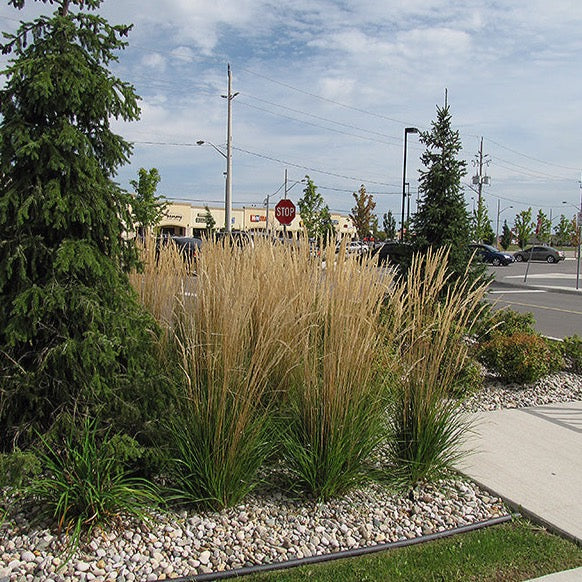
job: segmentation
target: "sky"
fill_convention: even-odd
[[[140,98],[141,120],[130,123],[113,122],[113,129],[135,145],[131,161],[118,172],[117,181],[127,190],[141,168],[157,168],[162,179],[157,191],[170,199],[218,207],[225,203],[225,157],[227,119],[227,65],[232,72],[232,142],[233,147],[232,206],[263,206],[268,195],[272,205],[283,195],[285,170],[288,176],[288,195],[296,204],[304,186],[299,182],[309,174],[331,210],[348,214],[355,203],[353,195],[363,185],[373,196],[381,225],[382,215],[390,210],[399,219],[401,213],[405,127],[428,131],[447,95],[454,129],[459,131],[468,172],[463,181],[468,211],[476,204],[477,195],[472,182],[481,140],[488,183],[481,189],[495,231],[497,216],[511,224],[516,213],[531,207],[535,216],[540,208],[556,222],[561,213],[572,217],[581,202],[582,138],[582,2],[576,0],[286,0],[105,0],[98,12],[114,24],[134,24],[125,49],[112,69],[120,78],[133,84]],[[55,8],[29,0],[22,11],[0,4],[0,30],[13,31],[18,23]],[[414,213],[422,146],[416,134],[407,135],[407,179]]]

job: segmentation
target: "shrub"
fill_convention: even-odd
[[[491,340],[496,335],[500,335],[509,336],[519,332],[529,334],[536,334],[535,327],[535,320],[532,313],[521,313],[509,308],[504,308],[494,311],[486,310],[485,315],[480,321],[476,331],[479,341],[483,342]]]
[[[573,336],[564,338],[562,345],[562,352],[564,357],[569,361],[572,371],[578,373],[582,373],[582,338],[575,334]]]
[[[469,356],[456,375],[453,384],[451,394],[457,397],[463,398],[479,391],[483,386],[483,374],[481,366],[477,361],[470,357]]]
[[[53,443],[41,436],[42,445],[38,454],[45,473],[36,478],[25,492],[28,499],[39,506],[42,516],[56,521],[59,531],[63,530],[71,536],[72,547],[77,545],[83,533],[90,534],[95,527],[120,524],[121,515],[127,514],[142,518],[146,517],[146,508],[157,502],[159,498],[151,484],[144,480],[130,477],[120,469],[119,462],[111,455],[109,431],[100,437],[97,421],[85,417],[80,425],[72,424],[68,435]]]
[[[560,367],[561,361],[559,353],[551,347],[545,339],[537,335],[521,332],[517,332],[511,335],[496,335],[489,341],[482,344],[478,351],[478,357],[485,366],[498,374],[503,381],[512,383],[527,384],[535,382],[545,375]]]

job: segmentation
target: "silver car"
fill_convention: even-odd
[[[532,246],[514,253],[514,257],[517,262],[532,260],[535,261],[545,261],[549,263],[555,263],[565,259],[565,253],[548,246]]]

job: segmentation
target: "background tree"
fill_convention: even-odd
[[[458,158],[461,148],[459,133],[452,129],[449,106],[437,107],[437,120],[433,122],[431,131],[420,133],[420,140],[427,147],[420,158],[425,168],[420,171],[419,188],[420,196],[417,211],[413,218],[414,244],[416,251],[425,251],[431,246],[437,248],[446,246],[450,247],[449,267],[456,275],[464,272],[470,257],[469,247],[470,237],[469,219],[461,186],[461,179],[466,173],[466,163]]]
[[[503,249],[507,250],[511,244],[513,238],[513,234],[507,223],[506,219],[504,222],[500,239],[500,244]]]
[[[206,227],[205,227],[207,235],[211,235],[215,228],[216,222],[208,206],[206,204],[205,209],[205,213],[203,218],[205,223]]]
[[[299,199],[298,204],[301,220],[307,232],[309,238],[321,239],[325,240],[335,232],[328,207],[325,203],[321,194],[317,191],[317,187],[307,174],[306,177],[306,185],[303,191],[303,197]]]
[[[391,210],[387,211],[389,212],[383,215],[383,229],[386,234],[386,238],[389,240],[394,240],[396,237],[396,221]]]
[[[352,194],[356,204],[351,210],[349,216],[353,223],[359,239],[362,240],[370,235],[372,229],[373,213],[376,206],[372,195],[367,193],[364,185],[362,184],[358,192]]]
[[[141,167],[138,173],[138,180],[131,180],[130,183],[135,191],[135,196],[132,201],[132,207],[134,219],[139,235],[143,235],[158,224],[162,219],[167,209],[169,203],[164,196],[156,196],[157,188],[161,178],[157,169],[153,168],[148,171]]]
[[[545,213],[540,209],[538,212],[536,219],[536,225],[535,232],[537,240],[540,242],[548,244],[550,243],[551,235],[551,222]]]
[[[164,389],[159,379],[151,341],[157,326],[138,304],[124,271],[137,263],[136,246],[121,235],[131,222],[131,195],[121,190],[113,179],[118,168],[127,161],[132,146],[110,130],[111,119],[134,120],[139,116],[138,99],[132,87],[107,71],[130,28],[126,26],[112,26],[92,12],[101,4],[100,0],[54,0],[56,10],[52,16],[41,16],[32,22],[22,22],[15,34],[6,34],[2,52],[13,56],[3,73],[6,80],[0,95],[0,449],[10,447],[18,435],[22,438],[33,429],[45,431],[64,413],[86,409],[94,416],[110,419],[117,429],[140,430]],[[10,0],[13,7],[24,8],[25,0]]]
[[[522,211],[516,215],[514,222],[514,231],[518,244],[521,249],[525,248],[534,233],[534,225],[532,221],[532,209],[528,207],[528,210]]]
[[[378,215],[373,215],[371,222],[371,230],[374,240],[376,240],[379,238],[380,234],[378,219]]]
[[[481,201],[477,208],[473,213],[471,224],[473,232],[472,237],[474,241],[489,244],[493,244],[495,240],[495,234],[492,228],[491,222],[488,215],[488,210],[482,198]]]
[[[558,223],[554,228],[554,232],[555,244],[558,246],[564,246],[571,245],[574,237],[575,232],[575,223],[574,223],[564,215],[562,214]]]

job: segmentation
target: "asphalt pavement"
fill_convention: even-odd
[[[534,315],[537,331],[546,336],[559,339],[577,334],[582,336],[582,289],[576,289],[578,264],[571,250],[566,260],[556,264],[533,262],[529,264],[515,263],[505,267],[490,267],[489,272],[494,278],[487,296],[496,308],[508,307],[522,313],[529,312]],[[582,281],[578,281],[578,286],[582,288]]]

